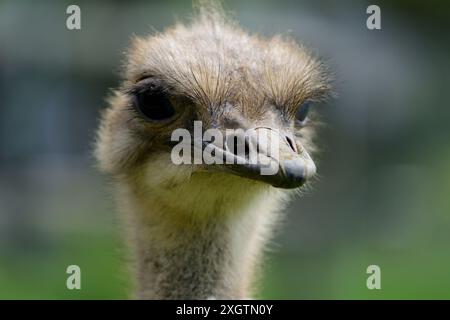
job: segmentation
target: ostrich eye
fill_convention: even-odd
[[[304,123],[306,121],[310,107],[310,102],[306,102],[299,106],[299,107],[296,113],[296,118],[300,123]]]
[[[175,115],[175,110],[172,104],[169,100],[167,96],[164,92],[159,90],[155,91],[151,90],[147,90],[142,92],[137,93],[135,100],[136,107],[141,114],[150,120],[157,121],[165,120],[170,118]]]

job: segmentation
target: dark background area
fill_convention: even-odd
[[[286,223],[276,237],[261,284],[263,298],[353,299],[368,298],[450,298],[450,110],[447,95],[450,91],[449,22],[450,3],[445,1],[302,1],[225,1],[225,5],[246,29],[269,36],[280,32],[290,34],[320,55],[336,74],[337,99],[326,105],[315,106],[325,124],[318,141],[321,152],[318,158],[319,178],[305,195],[290,204]],[[109,90],[118,85],[123,55],[132,34],[144,35],[171,25],[175,18],[188,16],[192,13],[190,1],[0,1],[0,298],[105,298],[125,298],[130,279],[123,259],[126,255],[107,180],[96,171],[91,151],[99,114]],[[66,290],[66,266],[78,264],[82,271],[82,291]],[[70,3],[81,6],[82,30],[71,31],[66,28],[66,8]],[[368,290],[366,286],[366,267],[372,264],[380,265],[382,274],[382,290]],[[370,3],[381,6],[382,30],[368,30],[366,8]]]

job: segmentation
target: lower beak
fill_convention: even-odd
[[[212,166],[208,166],[207,170],[212,170],[226,172],[242,177],[264,182],[278,188],[296,188],[302,185],[316,173],[316,166],[304,147],[295,143],[294,140],[274,129],[266,127],[262,127],[251,130],[251,134],[245,133],[245,137],[236,139],[236,133],[226,138],[225,146],[221,148],[210,144],[208,147],[213,149],[216,156],[220,156],[224,160],[224,164],[216,164]],[[245,146],[241,149],[248,151],[243,154],[236,152],[236,146],[230,148],[228,143],[232,139],[235,141],[245,141]]]

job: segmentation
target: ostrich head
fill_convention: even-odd
[[[256,211],[276,207],[279,199],[291,189],[299,188],[316,170],[309,153],[313,150],[312,138],[313,126],[307,115],[310,104],[325,98],[329,90],[329,81],[322,65],[304,48],[292,40],[277,36],[267,39],[247,33],[232,21],[215,5],[199,6],[191,24],[179,23],[161,33],[154,34],[146,38],[134,38],[126,59],[123,83],[110,99],[110,105],[103,115],[96,152],[102,169],[116,177],[125,199],[121,204],[126,210],[140,211],[139,215],[152,226],[152,233],[161,234],[178,225],[183,235],[185,228],[204,228],[202,221],[218,223],[223,216],[236,215],[256,202],[263,204]],[[225,143],[215,150],[234,157],[233,149],[227,148],[227,129],[251,129],[269,132],[271,139],[255,142],[259,151],[266,148],[270,142],[279,145],[279,156],[276,160],[277,172],[272,175],[261,175],[258,165],[236,165],[174,164],[170,156],[175,143],[171,139],[172,132],[180,127],[186,129],[194,135],[194,121],[201,121],[203,130],[214,128],[224,133]],[[176,244],[174,232],[170,231],[165,241]]]

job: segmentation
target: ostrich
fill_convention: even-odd
[[[217,2],[196,2],[193,19],[187,23],[179,22],[163,32],[151,35],[145,38],[135,37],[127,54],[122,85],[109,98],[109,105],[103,112],[96,145],[96,155],[101,169],[112,177],[115,193],[129,242],[134,267],[136,299],[243,299],[253,296],[256,270],[261,266],[262,253],[267,245],[285,203],[315,172],[315,166],[309,155],[314,149],[312,141],[314,124],[307,117],[310,104],[326,98],[330,89],[329,77],[324,67],[304,48],[291,39],[281,36],[265,38],[247,33],[228,16]],[[171,160],[171,151],[174,145],[170,135],[176,128],[184,128],[193,132],[193,121],[201,121],[203,128],[214,128],[224,132],[228,129],[261,129],[275,134],[280,150],[276,164],[279,170],[275,175],[263,175],[255,173],[255,165],[242,164],[238,165],[174,164]],[[259,152],[267,146],[269,140],[257,142]],[[234,152],[224,147],[221,151],[225,154],[235,156]]]

